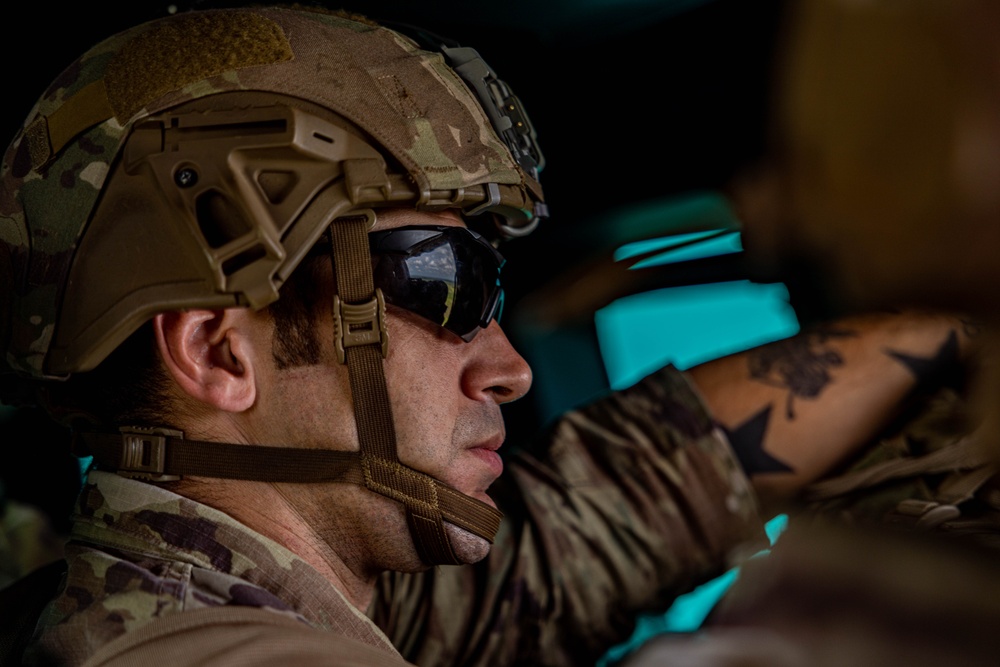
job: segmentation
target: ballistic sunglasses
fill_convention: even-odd
[[[414,313],[454,333],[468,343],[495,318],[499,319],[503,302],[503,291],[500,285],[500,271],[505,259],[482,235],[466,228],[449,226],[410,226],[369,233],[369,244],[372,257],[374,285],[382,290],[386,302]]]

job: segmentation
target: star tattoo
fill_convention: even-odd
[[[793,470],[790,466],[766,452],[763,446],[763,441],[771,415],[772,405],[768,406],[731,430],[721,425],[720,426],[726,435],[736,456],[747,475],[771,472],[789,472]]]
[[[964,380],[964,370],[959,357],[959,347],[957,333],[952,330],[947,338],[933,355],[929,357],[919,357],[892,350],[886,348],[885,353],[906,367],[916,377],[916,385],[911,391],[911,396],[924,394],[940,387],[949,387],[957,390],[961,388]]]

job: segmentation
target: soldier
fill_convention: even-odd
[[[241,664],[335,660],[340,664],[427,664],[581,664],[627,636],[637,612],[667,605],[674,596],[726,568],[761,537],[758,497],[768,512],[863,443],[887,420],[916,379],[888,350],[930,358],[950,340],[966,351],[953,319],[935,316],[865,317],[681,374],[669,368],[562,418],[534,448],[500,458],[504,429],[498,406],[527,392],[532,375],[494,320],[501,298],[499,240],[527,234],[548,214],[537,176],[543,160],[519,101],[474,51],[422,34],[406,35],[345,15],[286,7],[194,12],[154,21],[107,39],[83,55],[43,95],[4,157],[0,201],[0,271],[5,363],[16,376],[17,399],[37,401],[74,429],[77,451],[95,457],[76,509],[60,583],[44,606],[24,657],[28,664],[116,664],[145,659],[181,664],[213,657]]]

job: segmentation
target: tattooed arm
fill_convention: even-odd
[[[687,371],[724,431],[754,485],[764,513],[777,512],[806,485],[823,476],[878,434],[901,410],[910,394],[924,387],[955,381],[970,351],[972,328],[960,320],[942,315],[908,313],[896,315],[868,315],[844,320],[803,332],[797,336],[702,365]]]

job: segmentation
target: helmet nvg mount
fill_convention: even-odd
[[[92,369],[154,313],[185,308],[264,307],[278,298],[278,289],[326,230],[330,229],[344,320],[338,328],[355,393],[377,397],[355,406],[362,451],[338,452],[216,443],[204,448],[167,429],[124,428],[122,434],[85,434],[82,440],[100,462],[127,474],[152,479],[181,474],[279,481],[341,481],[357,483],[404,503],[420,556],[428,563],[456,562],[442,524],[444,519],[491,540],[501,518],[496,510],[398,462],[382,366],[384,306],[373,284],[366,237],[379,207],[409,207],[418,210],[460,209],[467,215],[491,214],[498,237],[527,234],[547,212],[537,174],[544,163],[521,103],[473,50],[446,43],[429,52],[394,30],[318,11],[264,8],[191,12],[149,22],[103,41],[66,70],[43,95],[4,157],[0,179],[0,340],[5,354],[0,368],[26,379],[54,380]]]

